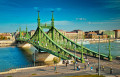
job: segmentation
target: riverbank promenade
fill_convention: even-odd
[[[47,66],[49,65],[43,66],[39,66],[26,68],[14,69],[11,70],[7,72],[0,72],[0,77],[9,77],[7,76],[16,77],[61,77],[68,76],[83,75],[98,74],[96,71],[97,65],[98,67],[97,59],[92,57],[87,58],[89,59],[89,61],[85,63],[87,67],[85,70],[84,65],[84,63],[79,63],[78,61],[77,65],[80,65],[81,69],[79,70],[77,70],[77,67],[74,71],[74,64],[68,64],[66,68],[66,65],[64,64],[57,65],[57,68],[55,72],[54,68],[54,65]],[[120,61],[118,60],[114,60],[111,62],[103,60],[101,60],[101,67],[103,64],[104,68],[104,72],[102,68],[101,69],[101,75],[103,75],[107,77],[120,77]],[[110,70],[111,66],[113,70],[112,74],[110,74]],[[89,62],[89,64],[90,62],[89,67],[87,63]],[[92,71],[91,68],[91,67],[93,67]]]

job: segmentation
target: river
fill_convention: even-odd
[[[116,56],[120,56],[120,43],[111,42],[111,54],[113,57],[114,59]],[[102,53],[108,55],[109,51],[109,43],[100,43],[100,53]],[[86,47],[94,51],[98,52],[98,43],[93,43],[95,44],[89,44],[83,45]]]
[[[35,48],[33,47],[29,49],[23,49],[25,50],[15,47],[2,47],[4,48],[0,48],[0,71],[6,71],[6,69],[17,68],[26,67],[28,65],[33,65],[33,63],[31,59],[31,56],[32,54],[35,50]],[[116,43],[112,42],[111,45],[111,54],[115,59],[115,56],[120,56],[120,43]],[[110,53],[109,52],[108,50],[108,46],[109,44],[107,43],[100,43],[100,52],[106,54]],[[95,51],[98,52],[98,43],[94,43],[96,44],[88,44],[84,45],[85,47],[90,48],[90,49]]]
[[[13,68],[25,67],[27,65],[33,64],[29,56],[30,56],[30,53],[27,53],[27,52],[16,47],[2,47],[4,48],[0,48],[0,71],[5,71],[10,69]]]

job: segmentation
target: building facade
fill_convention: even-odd
[[[84,32],[81,30],[74,30],[70,32],[62,31],[64,30],[59,30],[61,33],[70,39],[82,39],[84,35]]]
[[[0,33],[0,40],[12,40],[13,39],[12,34],[8,33]]]
[[[30,36],[32,37],[34,35],[35,31],[36,30],[31,30],[29,33]]]
[[[115,32],[115,37],[116,39],[120,39],[120,30],[114,30]]]

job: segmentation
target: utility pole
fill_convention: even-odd
[[[35,50],[34,55],[34,67],[35,67],[36,55],[36,51],[38,50]]]
[[[110,35],[109,38],[109,56],[108,57],[109,61],[112,61],[111,50],[111,46],[110,39]]]
[[[99,39],[98,48],[98,55],[99,53],[98,58],[99,56],[98,61],[98,74],[100,77],[100,37],[99,35]]]
[[[82,32],[82,38],[81,49],[81,63],[85,63],[84,57],[83,56],[83,45],[84,37]]]
[[[76,56],[76,49],[76,45],[74,45],[75,49],[74,47],[74,56]],[[75,63],[74,61],[74,71],[76,67],[76,57],[74,59]],[[75,43],[75,38],[74,41]]]

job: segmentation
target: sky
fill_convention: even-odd
[[[7,32],[15,32],[20,26],[24,31],[27,25],[29,32],[30,30],[34,30],[37,28],[37,24],[38,10],[40,11],[40,16],[41,22],[42,24],[46,23],[50,24],[51,22],[52,15],[51,11],[54,11],[54,14],[55,26],[57,29],[61,29],[67,31],[71,31],[75,29],[79,29],[85,31],[104,30],[113,30],[120,29],[120,0],[0,0],[0,33]]]

